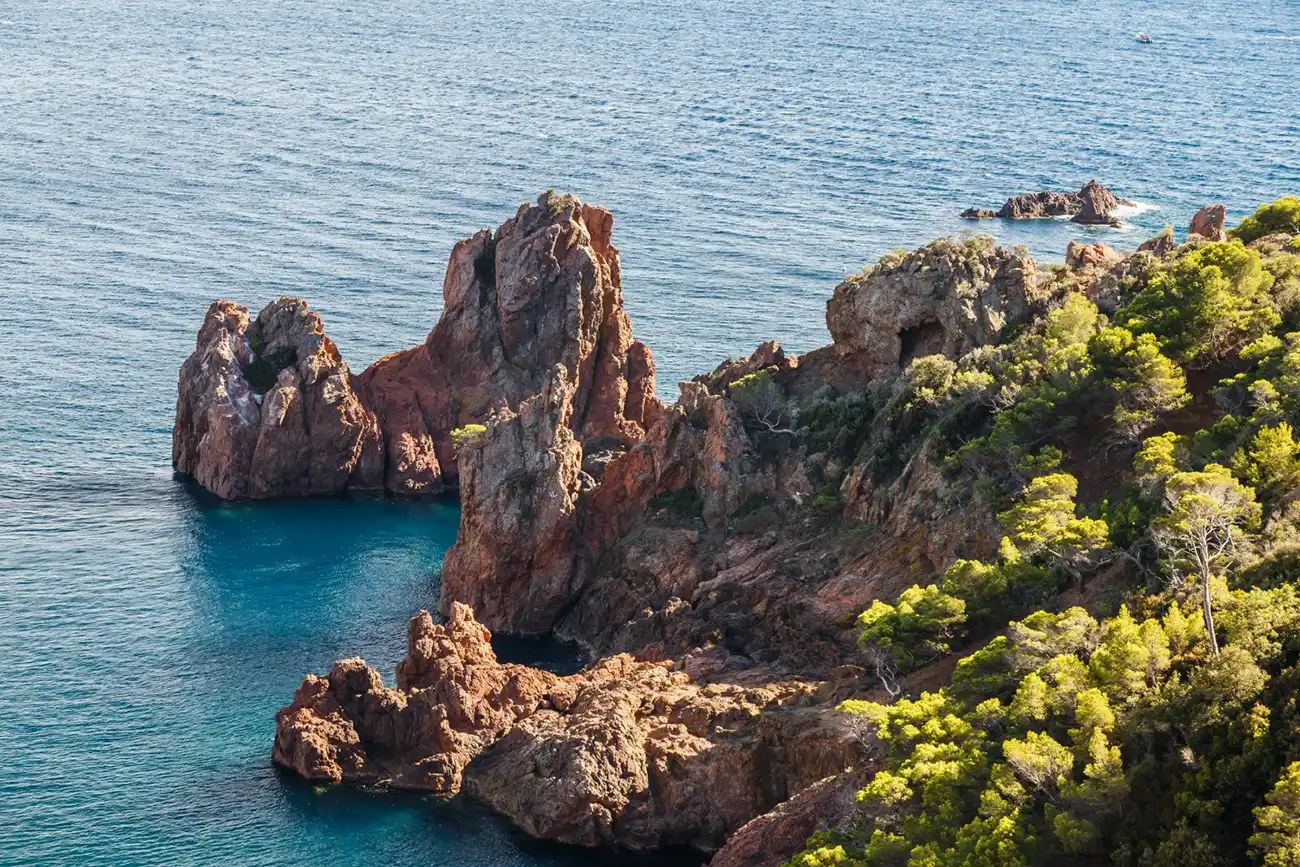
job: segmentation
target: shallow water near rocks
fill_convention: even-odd
[[[309,298],[354,369],[422,339],[441,311],[440,283],[451,244],[553,186],[613,209],[634,330],[656,350],[662,395],[674,396],[675,383],[774,336],[797,352],[825,343],[824,303],[837,279],[888,250],[967,230],[987,231],[1055,260],[1074,237],[1131,247],[1169,222],[1180,229],[1206,200],[1227,202],[1232,223],[1260,202],[1300,190],[1300,22],[1290,1],[1221,7],[1172,2],[814,2],[440,3],[362,0],[155,0],[0,3],[0,660],[0,864],[599,865],[614,856],[529,844],[483,813],[414,796],[309,786],[269,766],[274,715],[306,673],[358,654],[392,678],[409,615],[437,601],[439,560],[456,533],[455,505],[360,500],[227,506],[173,479],[169,467],[175,376],[210,300],[225,296],[259,307],[285,291]],[[1065,222],[968,224],[955,214],[1036,189],[1076,189],[1092,176],[1141,203],[1123,230],[1085,229]],[[520,641],[501,645],[511,659],[571,667],[563,649]]]

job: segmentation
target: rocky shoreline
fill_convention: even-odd
[[[716,853],[714,865],[781,865],[810,834],[848,814],[853,791],[880,759],[875,742],[834,708],[889,686],[857,644],[856,616],[874,601],[935,580],[955,559],[991,557],[1001,534],[991,505],[955,484],[944,463],[900,440],[864,451],[861,436],[877,415],[904,435],[918,376],[914,359],[959,356],[994,344],[1068,292],[1081,290],[1102,308],[1174,241],[1161,234],[1128,255],[1099,244],[1070,246],[1064,267],[1048,268],[986,239],[936,241],[908,254],[891,254],[836,287],[826,309],[832,344],[796,358],[770,342],[685,384],[671,407],[655,398],[651,351],[630,336],[609,212],[548,193],[498,228],[458,243],[448,265],[444,314],[426,342],[352,376],[304,301],[281,298],[252,321],[232,302],[214,303],[181,376],[175,437],[176,468],[222,496],[275,497],[365,489],[422,495],[458,483],[462,504],[461,529],[444,565],[440,623],[423,611],[410,621],[408,652],[392,688],[360,659],[341,660],[323,677],[309,674],[277,720],[273,760],[313,781],[379,784],[473,798],[536,838],[644,851],[683,846]],[[489,633],[555,636],[580,643],[596,662],[570,677],[496,661]],[[1212,205],[1193,220],[1193,236],[1222,237],[1224,209]]]

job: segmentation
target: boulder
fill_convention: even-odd
[[[1227,210],[1224,204],[1213,204],[1202,207],[1193,217],[1188,232],[1189,238],[1198,237],[1211,241],[1217,242],[1226,240],[1227,236],[1225,228],[1225,223]]]
[[[1067,246],[1065,260],[1066,265],[1073,270],[1081,270],[1089,268],[1105,268],[1117,264],[1123,260],[1124,255],[1102,243],[1086,244],[1076,241],[1070,241]]]
[[[982,209],[975,207],[971,207],[964,211],[959,215],[961,218],[978,220],[981,219],[990,219],[998,216],[998,212],[988,209]]]
[[[336,494],[346,489],[375,490],[382,485],[383,458],[377,421],[355,392],[348,366],[324,331],[323,322],[302,299],[284,297],[267,305],[251,323],[248,309],[228,300],[213,302],[199,331],[195,350],[181,367],[173,437],[173,467],[225,499],[295,497]]]
[[[965,242],[941,239],[911,253],[883,258],[877,265],[839,284],[827,306],[827,324],[839,354],[860,356],[873,377],[882,378],[897,374],[914,358],[935,353],[954,358],[977,347],[997,342],[1004,328],[1027,320],[1039,295],[1036,268],[1032,257],[995,246],[989,238]]]
[[[524,401],[516,412],[503,408],[489,419],[483,436],[463,443],[460,458],[461,523],[456,542],[446,554],[443,566],[440,608],[447,615],[457,603],[469,604],[492,630],[516,634],[545,634],[581,590],[583,561],[576,540],[576,505],[581,486],[583,451],[570,428],[577,386],[557,363],[539,395]]]
[[[1120,222],[1115,212],[1122,206],[1133,204],[1127,200],[1122,199],[1094,180],[1090,180],[1081,190],[1078,195],[1080,206],[1077,212],[1072,217],[1072,222],[1087,225],[1102,225],[1119,226]]]

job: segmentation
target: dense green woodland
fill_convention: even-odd
[[[798,418],[810,447],[869,464],[876,478],[889,480],[921,450],[947,458],[955,497],[974,496],[994,505],[1005,533],[994,560],[956,562],[934,586],[908,588],[892,605],[878,600],[857,621],[883,702],[849,701],[841,709],[862,718],[881,767],[858,794],[855,824],[816,835],[791,865],[955,865],[1115,864],[1130,867],[1300,864],[1300,324],[1300,198],[1263,206],[1221,242],[1191,241],[1162,258],[1138,253],[1118,267],[1117,302],[1105,316],[1083,291],[1085,280],[1061,267],[1054,271],[1051,309],[1019,333],[955,361],[936,356],[915,359],[899,379],[863,394],[822,400]],[[907,674],[953,653],[963,653],[947,686],[935,693],[907,694]],[[1087,610],[1060,601],[1066,591],[1090,602]]]

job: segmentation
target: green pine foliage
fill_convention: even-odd
[[[1120,305],[1105,314],[1060,272],[1042,315],[1004,342],[957,359],[919,357],[896,380],[816,404],[799,417],[804,445],[888,485],[924,450],[946,459],[956,497],[982,496],[997,512],[1004,535],[993,558],[953,562],[939,582],[876,601],[856,622],[872,682],[886,701],[848,701],[840,708],[874,733],[882,751],[857,799],[853,822],[817,833],[790,863],[796,867],[971,867],[977,865],[1115,864],[1119,867],[1226,867],[1239,864],[1300,865],[1300,334],[1300,240],[1282,238],[1247,247],[1266,234],[1300,234],[1300,198],[1290,197],[1260,208],[1223,242],[1195,241],[1125,272]],[[915,694],[905,675],[957,651],[964,653],[943,688]],[[1105,581],[1110,601],[1084,608],[1062,603],[1062,591]]]

